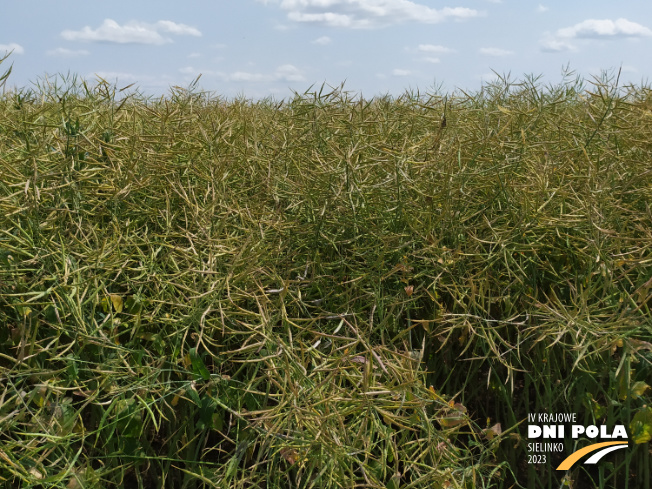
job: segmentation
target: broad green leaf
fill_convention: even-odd
[[[597,402],[593,397],[591,393],[587,392],[583,401],[584,407],[592,411],[593,415],[596,420],[602,418],[606,413],[606,407]]]
[[[188,389],[185,390],[186,393],[190,398],[197,406],[201,407],[201,400],[198,393],[196,389],[191,385]]]
[[[396,482],[400,479],[397,477],[392,477],[388,482],[386,486],[387,489],[399,489],[399,482]]]
[[[15,306],[16,309],[18,313],[21,317],[26,318],[31,314],[32,310],[32,309],[26,306]]]
[[[191,348],[189,352],[190,357],[193,370],[194,373],[202,377],[203,380],[210,380],[210,374],[201,358],[197,353],[196,348]]]
[[[142,310],[142,302],[138,299],[131,295],[125,302],[124,307],[124,311],[130,314],[134,314],[135,315],[139,314]]]
[[[208,396],[205,394],[201,399],[201,403],[199,411],[200,424],[204,427],[213,427],[213,415],[215,412],[216,405],[215,401]]]
[[[642,396],[650,387],[648,384],[642,381],[639,381],[635,382],[631,389],[631,395],[633,399],[635,399]]]
[[[58,321],[58,314],[57,307],[53,305],[49,305],[45,308],[44,313],[45,319],[50,323],[55,325]]]
[[[212,415],[212,428],[215,430],[220,431],[223,429],[224,423],[223,417],[221,413],[219,412],[214,412]]]
[[[639,410],[634,416],[630,425],[630,430],[634,443],[639,444],[649,442],[652,438],[652,408],[649,407]]]
[[[37,385],[34,389],[32,393],[32,399],[38,407],[43,407],[46,402],[47,391],[48,392],[46,387],[42,385]]]
[[[116,313],[118,313],[122,312],[123,308],[123,300],[121,296],[113,294],[109,296],[114,309]]]

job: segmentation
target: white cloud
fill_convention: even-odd
[[[401,76],[401,77],[405,76],[409,76],[411,73],[411,71],[410,70],[400,69],[395,69],[392,71],[392,75],[395,76]]]
[[[142,74],[140,75],[126,72],[104,71],[98,71],[100,72],[91,73],[86,76],[87,79],[100,78],[109,82],[109,83],[124,84],[134,83],[140,87],[149,87],[159,89],[166,89],[174,83],[174,79],[168,75],[148,75]]]
[[[64,57],[69,57],[67,58],[82,56],[86,56],[90,54],[90,52],[86,50],[73,50],[59,47],[55,49],[46,51],[47,56]]]
[[[276,82],[280,81],[287,82],[296,82],[305,81],[305,77],[299,69],[289,63],[278,67],[273,73],[254,73],[242,71],[237,71],[224,76],[227,81],[260,82]]]
[[[584,39],[588,40],[593,39],[600,39],[604,40],[628,38],[652,37],[652,30],[642,25],[623,18],[614,21],[607,19],[600,20],[594,19],[589,19],[569,27],[558,29],[554,35],[548,33],[540,42],[540,47],[543,52],[560,52],[577,50],[577,47],[570,41]]]
[[[304,82],[306,79],[302,71],[293,65],[289,64],[279,65],[272,73],[267,73],[243,71],[237,71],[229,73],[225,73],[220,71],[197,69],[191,66],[180,68],[179,72],[186,75],[196,76],[200,74],[217,77],[222,80],[228,82],[266,83],[279,82]]]
[[[478,10],[462,7],[446,7],[439,9],[435,9],[428,6],[408,0],[268,0],[257,0],[265,4],[272,3],[278,3],[280,8],[288,12],[288,19],[297,22],[320,24],[333,27],[354,28],[374,28],[404,22],[415,22],[433,24],[451,20],[462,20],[482,15]]]
[[[176,35],[182,35],[201,36],[201,32],[195,28],[184,24],[178,24],[171,21],[162,20],[152,24],[142,22],[132,21],[122,25],[111,19],[105,19],[101,25],[96,29],[86,26],[79,31],[65,30],[61,33],[62,38],[69,41],[102,42],[118,43],[123,44],[130,43],[158,45],[173,42],[169,37],[165,37],[160,33],[166,33]]]
[[[121,80],[124,81],[137,81],[142,78],[137,75],[130,73],[125,72],[105,71],[100,71],[90,75],[109,81]]]
[[[543,13],[549,10],[549,8],[541,4],[539,4],[536,10],[539,13]]]
[[[431,63],[440,63],[440,58],[434,57],[427,57],[422,60]]]
[[[566,40],[557,39],[557,38],[552,37],[540,41],[541,50],[545,52],[556,52],[575,51],[576,47],[571,43]]]
[[[201,32],[197,29],[193,27],[184,24],[180,24],[170,21],[164,20],[160,20],[154,25],[158,28],[156,29],[166,32],[177,35],[189,35],[199,37],[201,36]]]
[[[326,36],[322,36],[312,41],[312,43],[316,44],[325,45],[329,44],[333,41],[332,40],[330,37]]]
[[[301,71],[301,70],[290,64],[285,64],[277,68],[274,75],[277,81],[295,81],[293,82],[305,81],[305,78]]]
[[[498,48],[494,48],[490,47],[491,48],[481,48],[479,51],[481,54],[489,56],[500,57],[512,55],[515,53],[512,51],[506,50]]]
[[[227,76],[223,72],[207,69],[197,69],[192,66],[187,66],[178,69],[178,72],[184,75],[190,75],[193,79],[198,77],[199,75],[206,76],[215,76],[225,80]]]
[[[357,21],[354,26],[354,18],[349,15],[339,14],[330,12],[320,13],[306,13],[298,11],[292,11],[288,13],[288,18],[293,21],[300,22],[308,22],[325,24],[334,27],[371,27],[370,21],[365,19]]]
[[[20,45],[16,43],[11,43],[9,44],[0,44],[0,53],[13,51],[13,54],[24,54],[24,48]]]
[[[237,71],[228,75],[227,77],[229,81],[237,81],[254,82],[271,81],[269,76],[261,73],[253,73],[247,72]]]
[[[421,44],[417,47],[419,51],[427,53],[440,54],[452,53],[456,51],[445,46],[437,45],[425,44]]]
[[[623,18],[614,21],[607,19],[601,20],[593,19],[589,19],[569,27],[557,30],[557,37],[569,39],[578,38],[597,38],[638,37],[647,37],[652,36],[652,30],[642,25]]]

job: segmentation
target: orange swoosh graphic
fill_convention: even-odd
[[[576,451],[569,456],[558,466],[556,470],[567,470],[571,468],[574,463],[587,454],[600,449],[606,447],[614,445],[625,445],[629,442],[615,441],[610,442],[605,442],[593,444]]]

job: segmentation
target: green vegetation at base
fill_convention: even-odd
[[[543,87],[535,77],[514,84],[503,78],[472,94],[414,94],[365,100],[338,88],[310,91],[285,101],[224,100],[197,90],[174,88],[166,98],[154,99],[104,83],[44,80],[36,89],[7,90],[0,100],[0,485],[7,487],[459,488],[558,487],[650,487],[652,340],[652,91],[646,87],[620,87],[608,75],[585,84],[570,75],[559,85]],[[631,444],[594,467],[579,465],[565,474],[553,468],[583,442],[541,465],[527,464],[527,413],[576,413],[583,424],[627,425]]]

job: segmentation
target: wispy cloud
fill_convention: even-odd
[[[290,64],[285,64],[277,68],[274,75],[277,81],[292,81],[297,82],[306,80],[301,70],[294,66]]]
[[[439,45],[425,44],[421,44],[417,47],[419,51],[431,54],[443,54],[452,53],[456,50],[443,46]]]
[[[541,51],[553,53],[558,52],[574,51],[576,48],[571,42],[553,37],[549,37],[540,41],[540,47]]]
[[[463,20],[479,16],[480,12],[474,9],[462,7],[446,7],[439,9],[432,8],[426,5],[408,0],[257,0],[265,4],[271,3],[278,4],[280,8],[286,11],[289,20],[296,22],[319,24],[335,27],[350,28],[376,28],[398,23],[409,22],[415,22],[433,24],[451,20]]]
[[[201,32],[197,29],[193,27],[184,24],[176,23],[172,21],[160,20],[154,26],[159,30],[172,34],[178,35],[182,35],[201,36]]]
[[[488,48],[482,48],[479,50],[480,54],[487,55],[485,56],[502,57],[512,55],[515,53],[512,51],[507,50],[498,48],[490,47],[486,47]]]
[[[105,19],[101,25],[95,29],[86,26],[79,30],[64,30],[61,34],[62,38],[69,41],[102,42],[125,44],[129,43],[140,44],[151,44],[158,45],[172,42],[172,39],[162,34],[201,36],[201,32],[195,28],[184,24],[180,24],[170,21],[162,20],[152,24],[142,22],[132,21],[122,25],[111,19]]]
[[[142,80],[142,76],[139,76],[135,74],[126,72],[108,71],[99,71],[89,75],[98,77],[108,81],[118,80],[125,81],[135,81]]]
[[[196,68],[189,66],[179,69],[179,72],[186,75],[196,76],[200,74],[214,76],[224,81],[231,82],[263,83],[280,82],[305,82],[306,78],[302,70],[291,64],[285,64],[277,67],[272,73],[268,73],[244,71],[236,71],[228,73],[220,71],[196,69]]]
[[[332,41],[332,39],[330,37],[326,36],[322,36],[312,41],[312,43],[322,45],[327,45],[331,43]]]
[[[411,75],[412,72],[410,70],[402,69],[395,69],[392,71],[392,75],[395,76],[399,77],[403,77]]]
[[[13,51],[13,54],[24,54],[24,48],[20,45],[16,43],[11,43],[9,44],[0,44],[0,54],[3,54],[8,52]]]
[[[301,71],[296,67],[290,64],[280,65],[273,73],[255,73],[243,71],[237,71],[222,76],[228,81],[255,82],[276,82],[280,81],[285,82],[296,82],[305,81],[305,77]]]
[[[89,79],[98,78],[98,77],[111,83],[124,84],[134,83],[138,86],[155,87],[159,89],[165,89],[175,82],[169,75],[136,74],[127,72],[107,71],[99,71],[97,72],[87,74],[86,78]]]
[[[46,54],[49,56],[70,58],[75,57],[86,56],[90,54],[90,52],[86,50],[73,50],[65,48],[60,47],[58,48],[46,51]]]
[[[536,11],[539,13],[543,13],[549,10],[549,8],[548,7],[541,4],[540,3],[537,7]]]
[[[589,19],[570,27],[560,29],[556,32],[558,37],[570,39],[577,38],[598,38],[647,37],[652,36],[652,30],[642,25],[623,18],[614,21],[607,19],[603,20]]]
[[[433,56],[436,55],[443,55],[457,52],[455,50],[442,45],[424,44],[420,44],[417,48],[417,52],[422,53],[428,55],[419,59],[424,62],[436,64],[441,62],[440,56]]]
[[[640,38],[652,36],[652,30],[638,23],[630,21],[622,18],[616,20],[604,19],[588,19],[572,26],[559,29],[552,35],[548,34],[540,42],[540,47],[543,52],[560,52],[577,50],[577,46],[572,42],[576,40],[589,40],[593,39],[610,40],[628,38]]]

